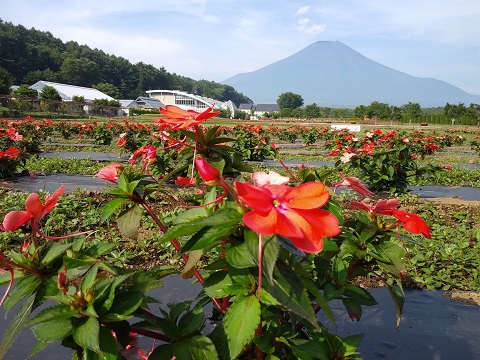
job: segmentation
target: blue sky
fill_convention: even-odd
[[[480,95],[480,0],[360,0],[319,0],[315,1],[255,0],[144,0],[140,2],[121,0],[84,0],[80,1],[22,0],[4,2],[0,16],[1,20],[51,33],[64,41],[72,40],[130,60],[134,63],[141,61],[196,80],[205,79],[219,82],[240,73],[253,71],[289,56],[316,41],[337,39],[369,58],[382,64],[414,76],[434,78],[445,81],[473,94]]]

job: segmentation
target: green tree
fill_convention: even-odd
[[[285,92],[280,95],[277,100],[277,103],[280,108],[280,109],[287,108],[296,109],[294,108],[299,108],[304,104],[304,100],[303,99],[300,95],[292,93],[293,92]]]
[[[368,107],[364,105],[358,105],[354,110],[354,116],[358,118],[362,119],[367,115],[368,111]]]
[[[93,88],[98,90],[107,95],[113,98],[118,99],[120,98],[120,91],[115,85],[108,83],[99,83],[95,85],[93,85]]]
[[[314,104],[307,105],[304,110],[304,115],[305,113],[306,118],[310,119],[313,118],[319,118],[320,116],[320,109],[315,102]]]
[[[86,58],[75,58],[71,56],[65,59],[61,67],[60,73],[62,81],[68,84],[90,87],[93,84],[97,83],[100,78],[100,70],[98,65],[94,62]]]
[[[18,88],[14,90],[13,94],[17,97],[26,98],[37,98],[38,96],[38,91],[34,89],[29,88],[29,85],[25,84],[23,84],[18,87]]]
[[[43,87],[39,94],[41,99],[58,100],[62,100],[62,99],[58,92],[54,87],[46,85],[46,86]]]
[[[84,104],[85,103],[85,99],[84,96],[78,96],[76,95],[72,97],[72,101],[80,104]]]
[[[349,111],[345,108],[337,108],[333,110],[334,117],[337,118],[345,118],[347,116],[348,112]]]
[[[10,88],[12,84],[12,79],[10,73],[5,69],[1,67],[0,68],[0,94],[9,94],[10,92]]]
[[[367,115],[371,118],[372,118],[376,117],[380,119],[389,119],[391,116],[390,106],[386,103],[381,103],[377,101],[373,101],[369,106],[367,111]]]
[[[422,112],[421,108],[419,103],[415,103],[409,102],[408,103],[402,106],[402,116],[406,119],[410,120],[419,118],[421,116]]]

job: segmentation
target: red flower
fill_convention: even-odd
[[[175,184],[178,185],[195,185],[195,181],[194,178],[187,178],[179,176],[178,176],[176,180],[175,179]]]
[[[354,190],[363,196],[372,196],[374,195],[371,191],[367,189],[365,185],[361,183],[359,179],[355,177],[344,177],[344,176],[341,172],[340,175],[341,176],[343,180],[335,184],[334,183],[334,188],[335,192],[340,186],[347,186]]]
[[[213,106],[208,108],[204,112],[200,113],[192,110],[184,110],[176,106],[172,105],[166,105],[165,108],[159,108],[160,112],[166,117],[162,118],[152,119],[157,123],[167,123],[174,126],[171,128],[175,130],[180,129],[185,129],[191,126],[195,126],[204,121],[208,119],[216,116],[220,114],[220,112],[213,112]]]
[[[113,163],[106,166],[99,170],[95,176],[101,179],[116,183],[119,177],[119,175],[124,168],[124,167],[117,163]]]
[[[3,228],[7,231],[12,231],[17,229],[21,226],[31,221],[32,223],[32,228],[38,228],[38,222],[49,212],[56,206],[59,196],[63,194],[65,188],[63,185],[50,196],[46,195],[44,205],[37,193],[31,193],[26,200],[25,205],[26,211],[10,211],[5,217],[3,221]]]
[[[418,215],[399,210],[391,210],[391,214],[395,217],[402,223],[405,230],[413,234],[423,234],[426,238],[431,239],[431,230],[423,219],[421,219]]]
[[[330,194],[323,183],[317,182],[306,183],[294,188],[284,185],[266,185],[262,187],[236,181],[234,185],[240,200],[250,207],[252,210],[243,215],[243,221],[247,227],[260,234],[268,235],[278,234],[289,238],[298,249],[308,253],[315,253],[323,250],[323,236],[337,236],[340,232],[339,224],[336,217],[328,211],[319,208],[329,202]]]
[[[200,157],[195,159],[195,165],[200,175],[206,184],[210,186],[213,186],[219,183],[222,179],[220,171],[214,166],[209,163],[203,158]]]

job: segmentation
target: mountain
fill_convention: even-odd
[[[305,104],[315,103],[319,105],[335,107],[354,107],[360,105],[369,105],[373,100],[398,106],[411,102],[418,103],[423,107],[445,106],[446,103],[480,103],[480,96],[468,93],[446,82],[431,78],[423,78],[412,76],[388,67],[371,60],[339,41],[319,41],[286,58],[252,72],[238,74],[221,82],[232,86],[239,92],[247,94],[256,103],[275,103],[279,95],[285,92],[291,92],[301,95]]]

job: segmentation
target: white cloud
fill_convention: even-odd
[[[308,5],[304,6],[303,6],[298,9],[295,15],[303,15],[307,14],[310,9],[310,6]]]
[[[317,24],[313,22],[308,18],[301,18],[297,23],[297,30],[301,33],[314,36],[314,35],[318,35],[324,32],[326,28],[326,24]]]

